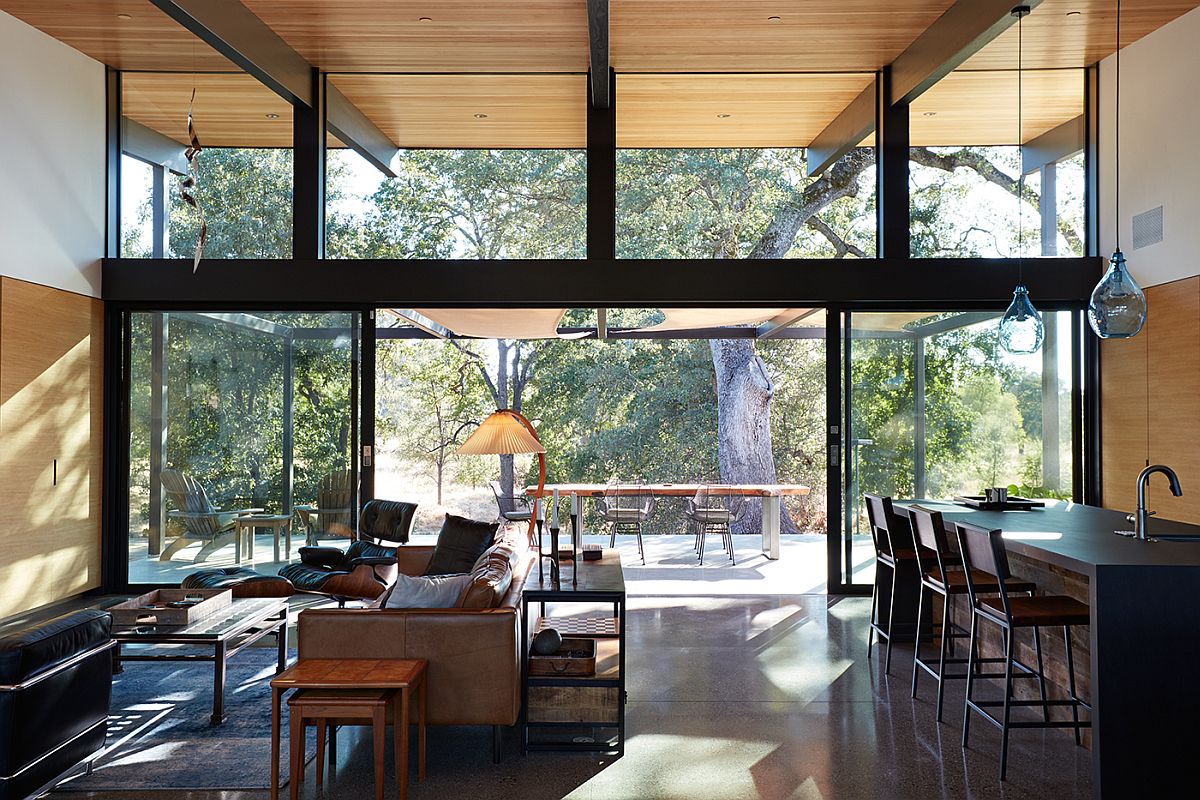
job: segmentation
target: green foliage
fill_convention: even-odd
[[[204,315],[172,314],[168,315],[166,465],[191,474],[203,483],[215,505],[225,508],[255,506],[278,512],[283,506],[284,337],[240,328]],[[294,353],[294,496],[298,502],[315,502],[318,483],[325,474],[348,468],[350,452],[350,396],[352,363],[348,339],[296,339]],[[132,320],[130,441],[132,517],[145,520],[148,512],[152,314],[135,313]],[[293,328],[330,327],[351,328],[351,314],[261,314],[262,318]]]
[[[424,151],[403,152],[397,178],[376,183],[365,195],[350,178],[354,155],[339,151],[329,156],[327,251],[334,258],[582,258],[585,254],[586,154],[581,151]],[[549,481],[627,479],[674,481],[718,478],[716,396],[711,352],[703,340],[549,341],[523,346],[529,380],[521,403],[547,446]],[[206,482],[219,506],[249,504],[278,508],[282,502],[283,346],[279,337],[172,314],[168,363],[168,461]],[[811,199],[803,150],[793,149],[623,150],[618,157],[618,255],[645,258],[745,258],[774,225]],[[975,326],[932,337],[925,342],[927,495],[935,496],[1019,479],[1023,492],[1041,480],[1041,387],[1039,375],[1000,357],[991,326]],[[497,404],[478,369],[496,372],[496,343],[468,342],[478,359],[446,342],[388,340],[378,348],[379,436],[395,442],[408,461],[446,478],[477,485],[497,475],[497,460],[452,455],[464,432]],[[289,257],[291,246],[291,155],[289,151],[212,149],[202,153],[199,197],[210,225],[206,257]],[[853,414],[851,436],[875,440],[859,450],[860,489],[905,496],[914,493],[914,340],[902,336],[853,340]],[[764,340],[755,346],[776,388],[770,424],[779,479],[813,485],[813,496],[788,507],[802,527],[825,527],[825,397],[824,340]],[[349,464],[351,357],[345,339],[310,339],[297,344],[295,382],[296,500],[312,500],[320,477]],[[1000,192],[978,168],[914,168],[913,255],[978,255],[1013,239],[1012,217],[1002,205],[979,200],[981,191]],[[785,245],[787,257],[842,257],[875,252],[874,169],[867,159],[845,194],[817,206]],[[148,495],[150,314],[133,315],[131,483],[136,503]],[[171,255],[190,258],[199,223],[172,186]],[[349,315],[261,314],[265,318],[296,327],[350,327]],[[611,309],[611,327],[652,325],[663,318],[656,309]],[[1002,148],[963,148],[1003,174],[1015,174],[1015,156]],[[595,325],[594,309],[571,309],[563,324]],[[678,520],[658,517],[659,530],[678,530]],[[1072,182],[1060,182],[1060,197],[1070,197]]]

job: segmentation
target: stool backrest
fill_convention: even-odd
[[[946,573],[946,558],[951,552],[941,513],[918,505],[910,505],[908,509],[913,531],[918,563],[923,574],[934,573],[944,586],[947,582]],[[930,550],[934,555],[934,564],[927,564]]]
[[[893,541],[891,533],[897,526],[892,501],[890,497],[868,494],[864,495],[867,508],[870,531],[877,554],[883,553],[890,556],[894,554]]]
[[[1011,619],[1011,611],[1005,582],[1011,576],[1001,530],[984,528],[970,523],[955,522],[971,602],[974,607],[980,605],[978,588],[972,578],[972,571],[977,570],[995,577],[999,588],[1005,616]]]

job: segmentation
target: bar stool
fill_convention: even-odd
[[[1050,596],[1010,597],[1008,591],[1011,575],[1001,531],[959,522],[955,525],[963,559],[972,613],[972,620],[963,731],[963,748],[967,747],[971,712],[976,712],[1002,730],[1000,781],[1006,778],[1009,732],[1011,728],[1074,728],[1076,744],[1080,744],[1080,728],[1092,726],[1090,721],[1079,721],[1079,707],[1091,710],[1091,706],[1080,700],[1076,693],[1070,627],[1090,624],[1089,608],[1086,604],[1067,596]],[[980,621],[988,621],[1002,630],[1005,651],[1004,700],[984,701],[973,698],[974,680],[980,677],[1002,677],[975,672]],[[1069,700],[1047,700],[1044,675],[1037,629],[1045,626],[1061,626],[1065,637]],[[1014,635],[1017,628],[1033,628],[1038,651],[1038,676],[1041,690],[1041,700],[1019,700],[1012,697],[1013,666],[1021,667],[1014,654]],[[1043,707],[1043,721],[1011,722],[1012,707]],[[992,575],[1001,590],[998,597],[981,598],[982,586],[972,578],[979,571]],[[1050,706],[1071,708],[1072,721],[1050,720]],[[986,709],[1002,705],[1002,717],[998,718]]]
[[[921,637],[919,632],[914,647],[912,698],[918,697],[918,671],[922,669],[937,681],[936,720],[942,722],[945,679],[967,679],[967,673],[947,673],[946,664],[968,664],[968,658],[953,657],[953,639],[970,637],[969,630],[954,623],[952,611],[953,597],[968,596],[967,576],[963,570],[949,568],[960,565],[960,559],[950,547],[941,513],[914,504],[907,508],[917,547],[916,554],[921,573],[921,586],[918,604],[918,620],[922,619],[925,597],[934,593],[941,595],[943,610],[937,659],[922,659],[920,653]],[[972,577],[979,593],[996,594],[1002,590],[994,577],[978,571]],[[1032,582],[1010,579],[1006,584],[1007,591],[1027,593],[1031,597],[1037,587]],[[976,663],[1002,663],[1004,658],[977,659]],[[1035,636],[1035,645],[1040,656],[1040,639]]]
[[[873,638],[877,636],[886,641],[885,674],[890,674],[890,665],[892,650],[892,637],[898,566],[907,562],[917,567],[915,546],[904,541],[905,546],[897,547],[893,532],[899,530],[899,524],[890,497],[865,494],[870,530],[876,555],[876,576],[873,584],[867,654],[870,659]],[[879,598],[879,566],[890,570],[891,581],[888,599],[888,621],[886,630],[875,621]],[[919,630],[920,620],[918,616],[917,626]],[[928,557],[934,558],[931,552]]]

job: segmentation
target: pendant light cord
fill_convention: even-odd
[[[1024,13],[1018,16],[1018,118],[1017,123],[1018,159],[1018,174],[1017,210],[1018,226],[1018,282],[1023,286],[1023,260],[1024,248],[1023,217],[1021,205],[1024,185],[1023,150],[1023,24]]]
[[[1120,251],[1120,208],[1119,204],[1120,192],[1120,90],[1121,14],[1121,0],[1116,0],[1116,30],[1114,126],[1114,222],[1116,250]]]

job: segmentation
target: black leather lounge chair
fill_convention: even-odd
[[[347,600],[374,601],[395,581],[397,576],[396,547],[380,543],[406,543],[409,539],[417,505],[400,501],[372,500],[364,504],[360,517],[358,538],[344,551],[331,547],[303,547],[299,550],[301,562],[287,565],[279,570],[279,575],[292,583],[297,591],[331,596],[343,606]]]

